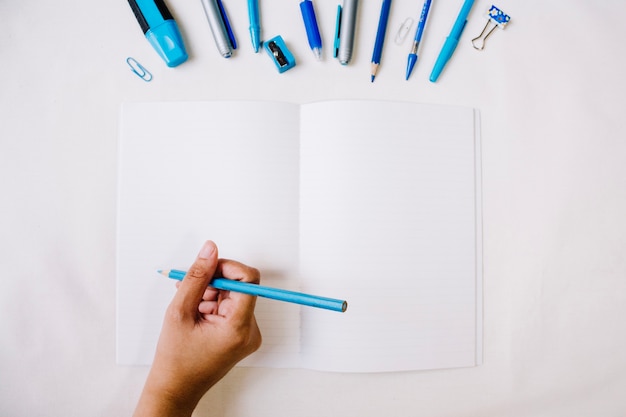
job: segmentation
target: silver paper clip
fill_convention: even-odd
[[[127,63],[135,74],[145,81],[148,82],[152,80],[152,75],[149,71],[133,58],[129,56],[126,60]]]
[[[488,11],[487,16],[488,20],[483,30],[478,37],[475,38],[471,41],[474,48],[481,51],[484,47],[486,39],[493,33],[496,28],[504,29],[510,20],[510,16],[506,14],[501,10],[494,5],[492,5]],[[490,29],[487,33],[487,31],[490,27]]]
[[[404,21],[399,28],[397,32],[394,40],[397,45],[401,45],[403,43],[407,36],[414,21],[411,17],[407,17]]]

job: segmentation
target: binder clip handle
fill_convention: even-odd
[[[510,20],[510,16],[506,14],[501,10],[494,5],[492,5],[488,11],[487,16],[488,20],[482,31],[479,36],[475,38],[471,41],[474,48],[478,50],[484,49],[485,43],[488,37],[493,33],[496,28],[504,29]]]
[[[493,27],[489,21],[488,21],[479,36],[471,40],[472,45],[475,49],[480,50],[484,49],[485,42],[486,40],[493,32],[497,27],[498,26],[493,25]],[[491,26],[491,28],[488,32],[487,31]],[[484,36],[485,32],[486,32],[488,33]]]

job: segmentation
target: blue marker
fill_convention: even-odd
[[[177,25],[163,0],[128,0],[129,4],[135,15],[143,32],[148,40],[157,52],[169,67],[174,67],[179,65],[186,61],[188,57],[183,40]]]
[[[467,18],[474,3],[474,0],[465,0],[465,1],[448,37],[447,37],[438,57],[431,73],[430,78],[430,82],[436,82],[440,74],[448,61],[452,56],[457,46],[458,42],[467,22]]]
[[[249,29],[252,43],[255,54],[258,52],[261,44],[261,39],[260,30],[261,32],[259,11],[258,0],[248,0],[248,12],[250,25]]]
[[[314,307],[340,312],[345,312],[347,308],[347,302],[344,300],[335,299],[286,290],[223,278],[213,278],[209,285],[216,289],[228,291],[233,291],[245,294],[256,296],[287,302]],[[157,271],[168,278],[181,281],[185,278],[186,272],[178,270]]]
[[[322,42],[316,17],[312,1],[310,0],[305,0],[300,3],[300,7],[306,30],[309,45],[317,60],[321,60],[322,50]]]

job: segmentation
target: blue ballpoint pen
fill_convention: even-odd
[[[255,52],[256,54],[259,50],[261,42],[260,35],[260,20],[259,13],[258,0],[248,0],[248,10],[250,25],[249,29],[252,43]]]
[[[153,47],[169,67],[174,67],[186,61],[188,57],[183,40],[177,25],[163,0],[127,0],[145,36]]]
[[[317,60],[321,60],[322,46],[322,42],[316,17],[312,1],[310,0],[305,0],[300,3],[300,7],[307,35],[307,37],[310,47],[314,54]]]
[[[413,44],[411,51],[408,56],[407,68],[406,71],[406,80],[408,80],[416,62],[418,58],[417,54],[420,42],[422,37],[431,3],[431,0],[425,0],[421,13]]]
[[[474,0],[465,0],[465,1],[453,26],[449,35],[446,39],[444,44],[436,61],[430,76],[430,82],[436,82],[439,76],[446,64],[453,54],[459,41],[461,35],[467,23],[467,18],[474,3]]]
[[[347,302],[344,300],[335,299],[313,295],[270,287],[223,278],[213,278],[209,285],[214,288],[221,290],[232,291],[282,301],[288,302],[340,312],[345,312],[347,308]],[[159,271],[159,273],[169,278],[181,281],[186,276],[186,271],[174,270]]]
[[[376,38],[375,45],[372,58],[371,73],[371,81],[373,82],[375,78],[378,67],[380,63],[387,26],[388,20],[391,4],[391,0],[383,0]]]

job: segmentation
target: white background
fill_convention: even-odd
[[[438,371],[377,374],[340,374],[299,370],[235,369],[201,401],[197,416],[581,416],[623,416],[626,411],[626,158],[625,134],[626,59],[622,27],[626,3],[616,0],[600,2],[510,1],[495,4],[512,17],[511,24],[488,39],[484,52],[474,51],[469,41],[482,30],[489,2],[477,0],[458,49],[436,84],[428,82],[429,71],[462,3],[458,0],[434,0],[417,66],[409,82],[404,80],[406,57],[415,28],[400,47],[392,39],[404,18],[418,18],[422,1],[395,0],[377,81],[369,83],[369,65],[380,7],[379,1],[364,1],[360,9],[356,52],[352,64],[344,68],[329,56],[337,1],[319,0],[315,3],[325,44],[324,61],[316,62],[308,48],[297,1],[260,0],[264,39],[281,34],[297,58],[297,66],[280,76],[267,56],[251,52],[245,1],[224,0],[241,47],[230,61],[218,55],[199,1],[169,0],[168,5],[181,26],[191,59],[178,68],[168,69],[147,43],[126,1],[0,1],[1,30],[0,43],[0,264],[4,270],[0,298],[0,414],[4,416],[123,416],[132,412],[148,370],[114,365],[116,154],[119,107],[126,101],[241,99],[271,99],[296,102],[349,98],[388,99],[470,106],[481,110],[483,161],[485,363],[481,367]],[[124,59],[132,55],[152,72],[155,78],[148,84],[131,73]]]

